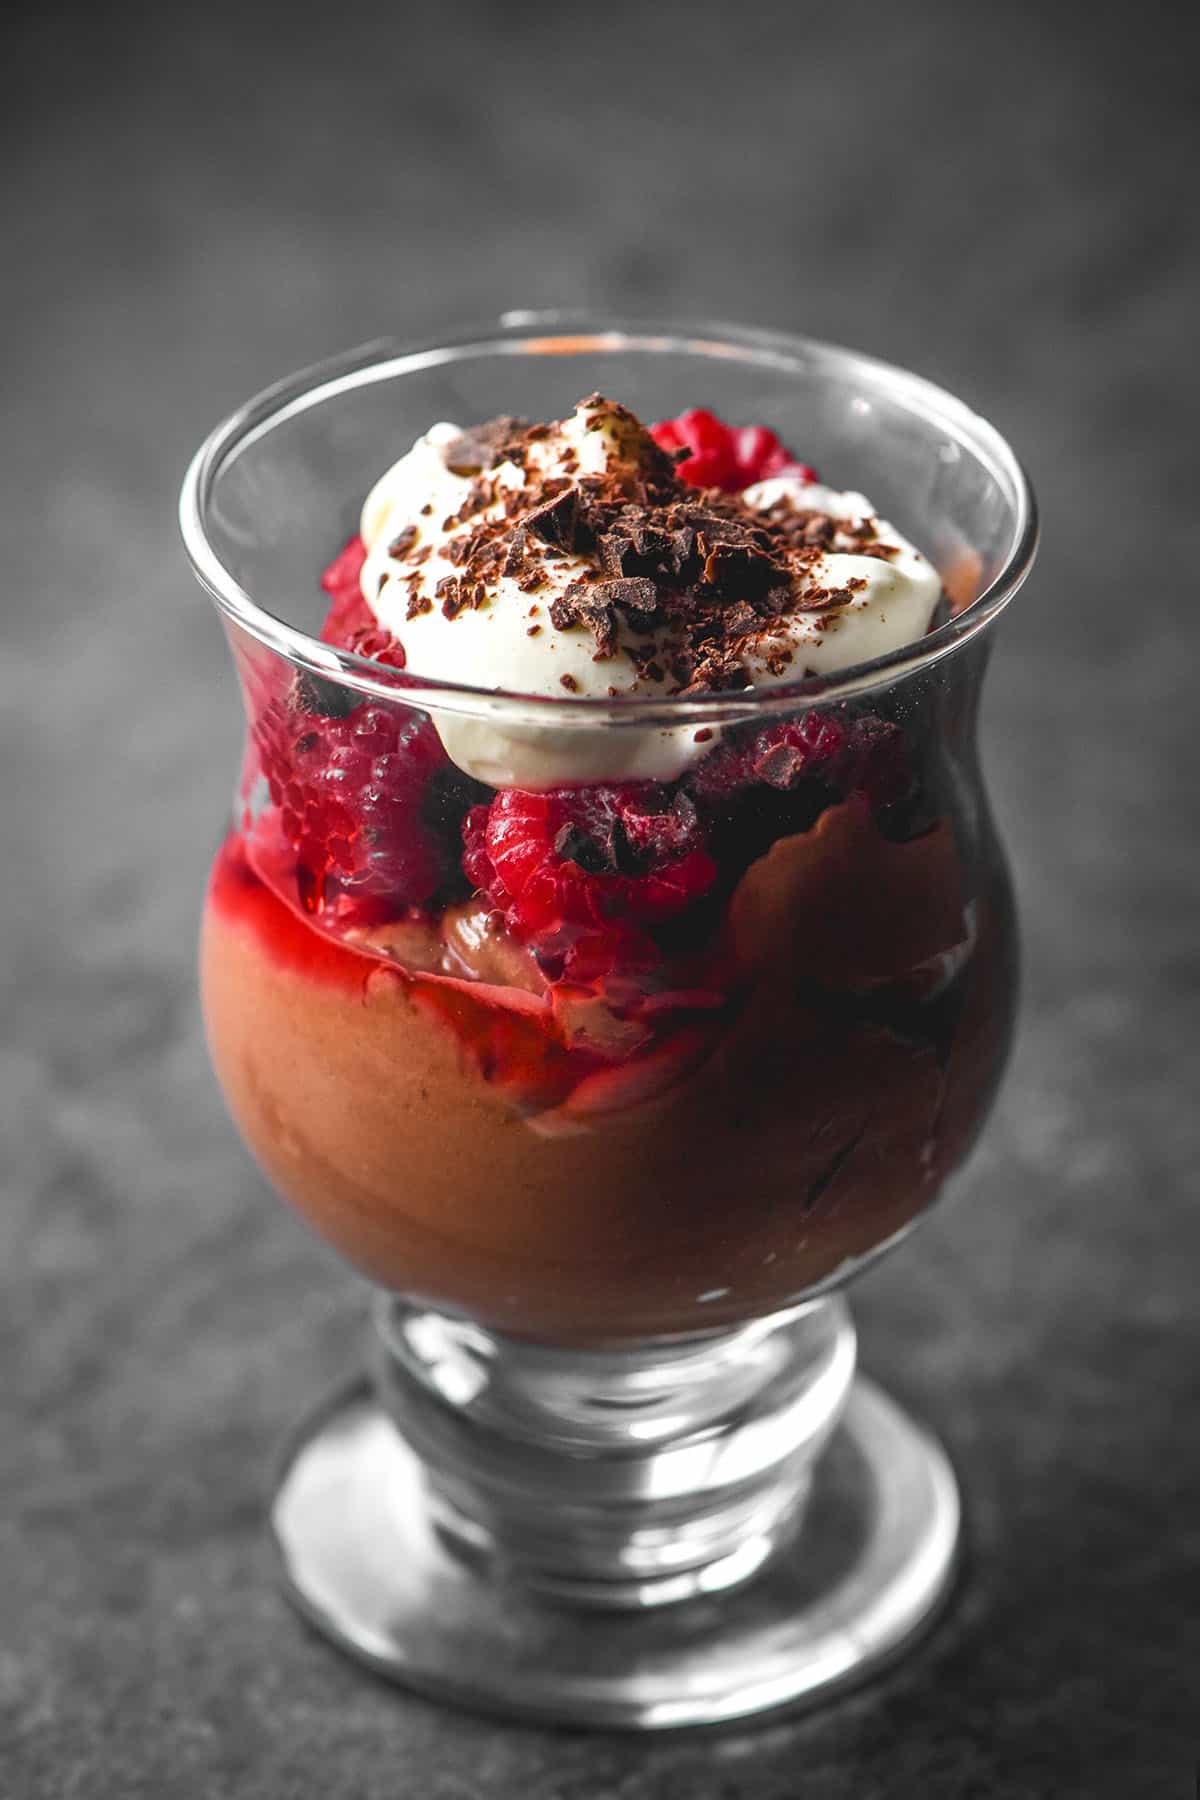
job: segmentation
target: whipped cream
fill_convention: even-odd
[[[530,540],[519,575],[495,571],[470,605],[447,609],[443,597],[462,575],[461,540],[485,525],[520,524],[522,493],[550,478],[608,477],[636,467],[646,437],[630,413],[587,401],[523,450],[524,468],[505,460],[486,471],[488,503],[481,506],[478,477],[449,467],[446,453],[463,436],[458,426],[438,423],[377,481],[363,506],[361,530],[368,552],[361,579],[363,595],[379,623],[403,645],[408,671],[435,680],[533,697],[665,700],[672,686],[645,670],[654,638],[619,621],[613,645],[601,659],[592,632],[578,625],[559,630],[551,620],[551,607],[574,583],[605,579],[596,558]],[[808,590],[829,589],[839,597],[806,610],[801,600],[738,650],[750,688],[766,688],[844,669],[920,639],[930,624],[942,588],[937,572],[914,546],[874,514],[868,499],[781,474],[745,490],[743,505],[761,515],[788,509],[825,513],[839,523],[832,542],[807,569]],[[712,748],[717,730],[697,734],[696,723],[678,727],[547,724],[516,717],[508,699],[473,716],[431,709],[447,753],[463,771],[492,786],[549,786],[575,782],[673,778]],[[863,525],[878,553],[863,553]]]

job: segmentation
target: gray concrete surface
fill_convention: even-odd
[[[43,9],[13,29],[3,136],[0,830],[0,1796],[12,1800],[313,1796],[323,1800],[880,1800],[884,1796],[1160,1796],[1190,1794],[1200,1745],[1200,1413],[1196,667],[1198,619],[1194,33],[1163,7],[542,7],[511,5]],[[443,1711],[365,1679],[299,1626],[272,1585],[260,1511],[274,1444],[316,1391],[355,1357],[359,1294],[264,1188],[227,1125],[200,1044],[192,956],[202,882],[233,772],[237,708],[220,632],[183,568],[172,510],[186,455],[216,417],[264,380],[347,343],[525,305],[572,301],[743,318],[854,342],[939,377],[991,414],[1022,448],[1042,493],[1047,529],[1040,569],[1006,625],[992,674],[985,747],[1023,898],[1028,977],[1020,1051],[965,1196],[861,1286],[865,1360],[943,1432],[970,1488],[973,1556],[961,1597],[939,1634],[887,1679],[824,1712],[718,1738],[640,1743],[505,1728]]]

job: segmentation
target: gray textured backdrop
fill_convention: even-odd
[[[1195,31],[1185,40],[1165,6],[532,7],[373,7],[45,9],[18,30],[0,133],[3,397],[0,1168],[0,1793],[5,1800],[216,1795],[435,1800],[872,1800],[878,1796],[1184,1795],[1200,1748],[1200,1627],[1193,1586],[1200,1549],[1197,872],[1195,781],[1197,301]],[[992,778],[1022,891],[1028,950],[1023,1034],[1006,1092],[963,1199],[861,1287],[866,1360],[946,1434],[970,1486],[974,1556],[963,1594],[941,1632],[889,1679],[820,1714],[714,1740],[642,1744],[509,1730],[451,1714],[375,1685],[300,1629],[272,1588],[259,1511],[276,1437],[355,1352],[358,1297],[344,1274],[265,1191],[227,1126],[201,1050],[191,959],[202,881],[233,771],[236,707],[222,639],[181,564],[172,510],[187,452],[218,415],[267,378],[378,331],[421,332],[511,306],[582,300],[795,327],[871,348],[959,388],[1013,436],[1035,473],[1047,520],[1041,567],[1003,630],[985,725]]]

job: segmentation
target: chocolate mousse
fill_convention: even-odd
[[[317,1229],[372,1278],[408,1296],[522,1336],[590,1344],[705,1329],[759,1315],[839,1277],[923,1211],[968,1150],[1000,1076],[1012,1021],[1012,903],[984,809],[972,803],[971,691],[979,671],[969,652],[831,704],[783,699],[737,725],[695,723],[696,697],[773,691],[871,659],[924,634],[946,605],[936,570],[858,496],[826,488],[763,427],[729,428],[700,411],[646,431],[631,413],[593,394],[559,425],[436,426],[380,480],[363,507],[363,529],[324,574],[331,605],[323,636],[396,672],[394,703],[279,665],[242,672],[252,716],[241,808],[214,867],[203,933],[203,995],[214,1061],[236,1120],[269,1176]],[[439,708],[437,688],[404,688],[405,676],[501,692],[500,701]],[[610,701],[632,709],[617,722],[594,711]],[[687,721],[662,723],[664,699]]]

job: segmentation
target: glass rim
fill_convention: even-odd
[[[293,666],[391,703],[405,697],[437,711],[514,720],[561,729],[731,723],[845,698],[923,669],[962,646],[996,619],[1026,580],[1036,555],[1039,533],[1036,497],[1024,467],[999,429],[957,397],[924,377],[870,355],[803,335],[721,323],[605,317],[581,310],[512,311],[493,321],[414,343],[383,337],[303,368],[261,390],[222,420],[201,443],[185,474],[179,501],[180,530],[192,570],[221,613]],[[221,560],[207,529],[208,510],[215,484],[231,459],[290,418],[364,385],[486,354],[576,354],[588,351],[690,352],[790,372],[813,365],[861,379],[926,420],[932,419],[985,466],[1011,504],[1013,518],[1003,567],[975,600],[919,640],[842,669],[773,686],[675,697],[561,697],[453,683],[381,664],[323,642],[261,607]]]

